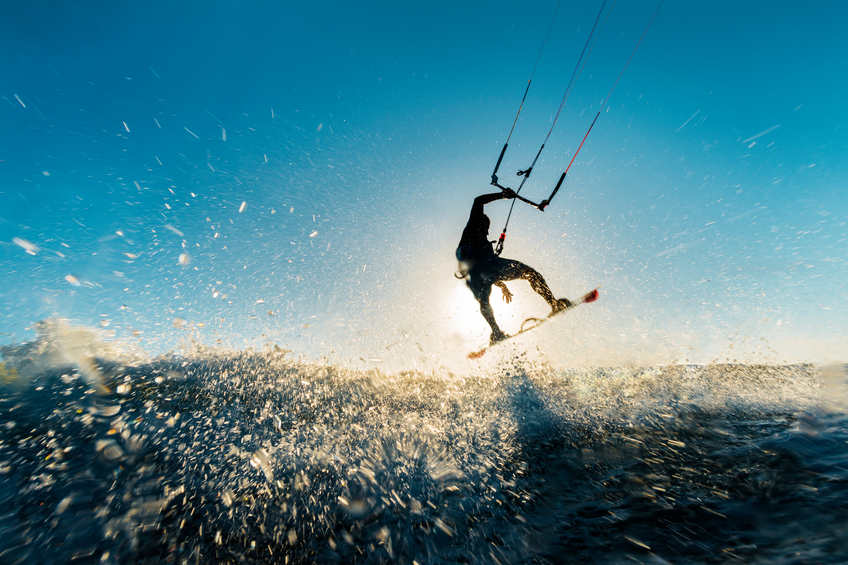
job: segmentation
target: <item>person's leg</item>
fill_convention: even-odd
[[[489,325],[492,331],[490,338],[491,343],[495,343],[508,337],[499,327],[496,321],[493,310],[490,303],[491,285],[481,274],[472,272],[468,281],[468,285],[479,304],[481,314]]]
[[[518,261],[499,258],[498,262],[496,279],[501,281],[508,280],[524,279],[528,281],[532,289],[544,299],[552,309],[554,313],[572,304],[566,299],[557,299],[553,294],[541,274],[531,267]]]
[[[521,278],[527,279],[532,289],[538,294],[550,305],[554,307],[556,300],[549,287],[542,276],[535,270],[529,267],[527,267]]]
[[[516,260],[500,259],[497,266],[496,280],[505,281],[523,279],[528,281],[532,289],[544,299],[547,303],[553,307],[556,302],[556,299],[542,276],[534,269]]]

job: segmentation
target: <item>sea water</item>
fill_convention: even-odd
[[[845,388],[845,367],[742,365],[729,364],[563,369],[508,355],[485,370],[470,363],[466,371],[427,370],[389,374],[305,361],[279,347],[242,351],[200,347],[152,358],[135,351],[97,351],[84,363],[45,333],[37,342],[4,348],[4,385],[0,390],[0,563],[621,563],[840,563],[848,560],[848,425],[839,396]]]

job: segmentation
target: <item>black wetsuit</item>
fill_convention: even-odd
[[[503,281],[527,279],[534,291],[541,295],[552,308],[561,308],[540,274],[532,268],[518,261],[505,259],[496,255],[488,238],[489,221],[483,210],[484,204],[510,197],[508,193],[500,192],[480,196],[475,198],[467,225],[464,230],[456,252],[456,257],[460,263],[462,272],[467,273],[467,284],[476,299],[480,304],[482,314],[493,330],[493,341],[502,334],[495,321],[489,300],[492,285],[502,286]]]
[[[491,244],[488,239],[489,221],[484,212],[484,205],[494,201],[506,198],[506,193],[501,192],[478,196],[474,201],[468,222],[462,234],[456,254],[459,261],[470,264],[495,255]]]

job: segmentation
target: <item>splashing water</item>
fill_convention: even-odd
[[[680,366],[641,368],[555,370],[517,358],[478,374],[412,372],[390,375],[295,361],[282,349],[240,353],[200,348],[181,357],[169,355],[150,360],[89,361],[110,391],[99,394],[83,368],[64,359],[43,364],[26,381],[0,391],[0,499],[7,510],[0,518],[5,539],[4,562],[124,562],[143,561],[293,563],[319,562],[516,563],[568,558],[576,562],[617,562],[628,557],[679,562],[720,561],[735,557],[751,562],[795,562],[784,555],[801,550],[821,561],[848,556],[840,507],[848,480],[844,443],[848,436],[844,415],[817,409],[824,376],[812,366]],[[44,342],[19,347],[50,349]]]

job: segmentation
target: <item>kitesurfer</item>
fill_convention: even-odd
[[[490,220],[484,213],[484,205],[500,199],[514,199],[517,195],[512,189],[506,188],[500,192],[482,195],[475,198],[467,225],[464,230],[455,255],[460,263],[460,272],[464,277],[475,298],[479,302],[481,314],[492,329],[490,340],[492,344],[510,337],[498,327],[490,302],[491,287],[494,285],[500,288],[507,303],[511,302],[512,294],[503,282],[525,278],[533,288],[551,307],[554,314],[572,305],[568,298],[556,299],[542,276],[534,269],[518,261],[500,258],[493,250],[491,243],[488,239]]]

